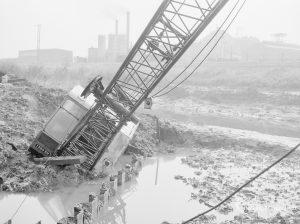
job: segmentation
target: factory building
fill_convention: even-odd
[[[118,24],[118,20],[116,20],[115,23],[115,34],[112,34],[108,35],[108,42],[107,57],[109,61],[119,61],[123,60],[126,56],[128,52],[129,47],[127,37],[128,39],[128,34],[119,34],[118,30],[119,30]],[[129,15],[127,12],[127,27],[129,27],[128,22],[129,24]],[[127,31],[128,33],[128,28]]]
[[[123,60],[127,55],[129,51],[129,46],[130,18],[130,14],[128,11],[126,14],[126,33],[124,34],[119,34],[118,20],[115,21],[115,33],[113,34],[109,34],[107,37],[107,43],[106,40],[106,36],[102,35],[98,35],[98,47],[96,48],[92,47],[88,49],[88,62],[93,62],[91,63],[107,61],[112,62],[119,62]]]
[[[97,57],[98,55],[98,59],[99,61],[103,61],[105,60],[106,50],[106,36],[104,35],[99,35],[98,38],[98,53]]]
[[[108,35],[108,44],[107,55],[107,59],[110,61],[118,61],[123,60],[126,56],[128,52],[128,48],[127,44],[126,35],[118,34],[112,34]]]
[[[19,51],[18,60],[21,63],[30,64],[34,64],[38,63],[43,64],[57,64],[68,65],[72,63],[73,61],[73,55],[72,51],[60,49],[42,49],[38,50],[25,50]]]
[[[89,62],[93,63],[98,62],[98,48],[92,47],[91,46],[88,50],[88,62]]]

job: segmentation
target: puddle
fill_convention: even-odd
[[[103,210],[98,223],[105,224],[141,224],[151,224],[155,223],[159,224],[165,221],[172,223],[179,223],[209,208],[204,204],[200,204],[197,200],[191,200],[191,193],[197,193],[199,189],[194,189],[193,187],[175,179],[176,174],[186,177],[195,177],[195,169],[181,163],[183,156],[177,155],[162,156],[150,158],[145,161],[144,166],[139,175],[131,181],[126,183],[119,189],[118,193]],[[74,205],[80,202],[87,202],[89,192],[94,192],[98,193],[100,184],[97,182],[83,184],[75,188],[65,188],[53,193],[28,194],[27,198],[19,211],[13,220],[13,224],[36,223],[41,220],[43,224],[55,224],[60,219],[67,216],[72,216]],[[235,199],[231,204],[233,211],[228,214],[222,214],[215,211],[209,213],[216,216],[216,222],[219,223],[226,220],[234,219],[235,216],[244,212],[244,204],[257,211],[259,216],[266,218],[274,215],[284,207],[288,205],[288,199],[282,201],[281,205],[272,202],[267,206],[259,205],[255,197],[252,201],[245,200],[243,197],[235,197]],[[24,194],[14,194],[0,192],[0,223],[6,222],[14,213],[26,195]],[[242,176],[246,179],[253,175],[248,171],[250,170],[232,167],[229,163],[222,170],[222,174],[234,178],[237,176]],[[254,184],[253,190],[259,194],[260,188]]]
[[[167,156],[158,158],[151,158],[146,160],[144,166],[139,175],[132,181],[125,184],[118,193],[118,194],[112,201],[100,219],[100,223],[116,223],[120,224],[127,223],[133,224],[148,223],[160,223],[164,221],[174,222],[178,222],[188,218],[198,213],[206,207],[201,205],[196,201],[190,201],[190,194],[193,189],[185,184],[175,180],[174,176],[179,173],[186,176],[193,176],[193,170],[181,164],[181,157]],[[24,223],[35,223],[40,220],[44,223],[49,224],[54,224],[63,217],[72,215],[74,204],[87,201],[89,192],[98,192],[99,185],[95,183],[93,184],[83,184],[76,188],[66,188],[54,193],[27,194],[27,198],[19,211],[13,220],[13,224]],[[26,195],[24,194],[15,194],[0,192],[0,223],[7,221],[13,214]],[[159,163],[158,175],[156,178],[157,160]]]

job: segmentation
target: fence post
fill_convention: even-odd
[[[93,192],[90,193],[88,202],[80,203],[74,207],[74,216],[60,219],[56,224],[64,224],[68,223],[79,224],[87,224],[86,222],[93,224],[97,222],[98,218],[103,207],[107,205],[110,197],[116,194],[119,186],[124,184],[124,182],[130,180],[134,174],[138,174],[138,170],[142,167],[142,157],[133,157],[131,164],[126,164],[125,168],[121,169],[115,175],[110,175],[108,179],[101,185],[99,194],[98,195]],[[11,220],[3,224],[12,224]],[[41,224],[41,221],[37,223],[37,224]],[[85,213],[87,210],[87,216]]]
[[[125,174],[124,170],[119,170],[118,173],[118,186],[123,185],[123,184],[125,181]]]
[[[112,177],[111,175],[109,179],[110,181],[110,187],[112,194],[113,197],[117,192],[118,180],[116,175],[112,175]]]
[[[160,134],[161,136],[160,131],[160,126],[158,117],[155,116],[156,130],[157,144],[161,143],[160,142]]]
[[[98,214],[98,196],[93,192],[92,191],[89,195],[89,203],[91,203],[91,223],[93,223],[97,220]]]
[[[80,204],[77,204],[74,208],[74,216],[76,220],[76,224],[84,224],[84,215],[82,207]]]
[[[136,175],[138,175],[138,171],[140,171],[142,167],[142,158],[141,156],[133,155],[131,162],[131,166],[133,167],[133,170]]]
[[[107,205],[108,201],[109,193],[109,189],[106,188],[105,184],[103,184],[100,189],[99,198],[101,202],[102,200],[103,206]]]
[[[130,164],[126,164],[125,169],[125,181],[127,181],[131,180],[132,176],[132,168]]]

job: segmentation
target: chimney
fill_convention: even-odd
[[[118,20],[116,20],[115,23],[115,35],[118,35]]]
[[[129,51],[130,45],[129,47],[130,41],[129,37],[130,29],[130,13],[128,10],[126,13],[127,20],[126,27],[126,34],[127,48]]]

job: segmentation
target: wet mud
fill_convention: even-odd
[[[137,154],[150,157],[154,152],[173,153],[184,153],[188,151],[187,155],[181,162],[194,171],[194,176],[188,177],[179,173],[174,178],[192,187],[191,200],[195,200],[209,208],[215,205],[231,193],[239,186],[285,153],[297,140],[263,136],[250,132],[225,128],[225,129],[207,126],[197,126],[164,120],[160,120],[157,127],[157,117],[143,114],[136,114],[141,119],[141,123],[131,143],[134,148],[125,152],[129,154]],[[102,178],[75,166],[59,167],[40,165],[32,163],[26,149],[50,116],[63,99],[66,92],[56,89],[50,89],[35,85],[27,82],[13,84],[0,85],[0,131],[0,185],[2,191],[17,192],[53,191],[63,186],[75,186],[87,180],[92,180]],[[300,168],[299,157],[299,150],[242,191],[224,205],[218,208],[216,212],[225,217],[221,224],[234,223],[300,223]],[[216,213],[202,218],[200,223],[216,223]]]
[[[188,127],[183,126],[176,132],[181,132],[181,136],[184,140],[189,142],[191,154],[182,159],[182,163],[194,171],[194,176],[186,176],[179,173],[174,178],[195,189],[191,193],[191,200],[196,200],[208,209],[216,205],[232,193],[240,186],[257,174],[287,152],[293,142],[286,143],[259,139],[254,136],[250,138],[235,138],[234,135],[226,133],[214,133],[206,129],[199,128],[198,132],[193,131],[193,136],[189,131]],[[300,152],[298,150],[262,176],[245,188],[239,193],[217,209],[215,214],[201,219],[203,220],[199,223],[221,223],[216,221],[216,216],[224,215],[224,220],[221,224],[234,223],[300,223],[300,169],[299,160]],[[187,136],[191,136],[190,140]]]
[[[105,173],[98,175],[82,169],[78,166],[74,166],[60,167],[33,163],[30,156],[27,151],[29,146],[48,119],[62,101],[67,92],[59,89],[47,88],[25,81],[25,82],[10,84],[0,84],[0,179],[0,190],[10,192],[29,192],[52,191],[65,186],[75,186],[85,181],[98,179],[105,175]],[[152,156],[152,149],[155,145],[156,141],[155,139],[154,118],[146,115],[141,115],[142,122],[132,142],[132,143],[139,151],[126,152],[129,154],[139,154],[145,156]]]

